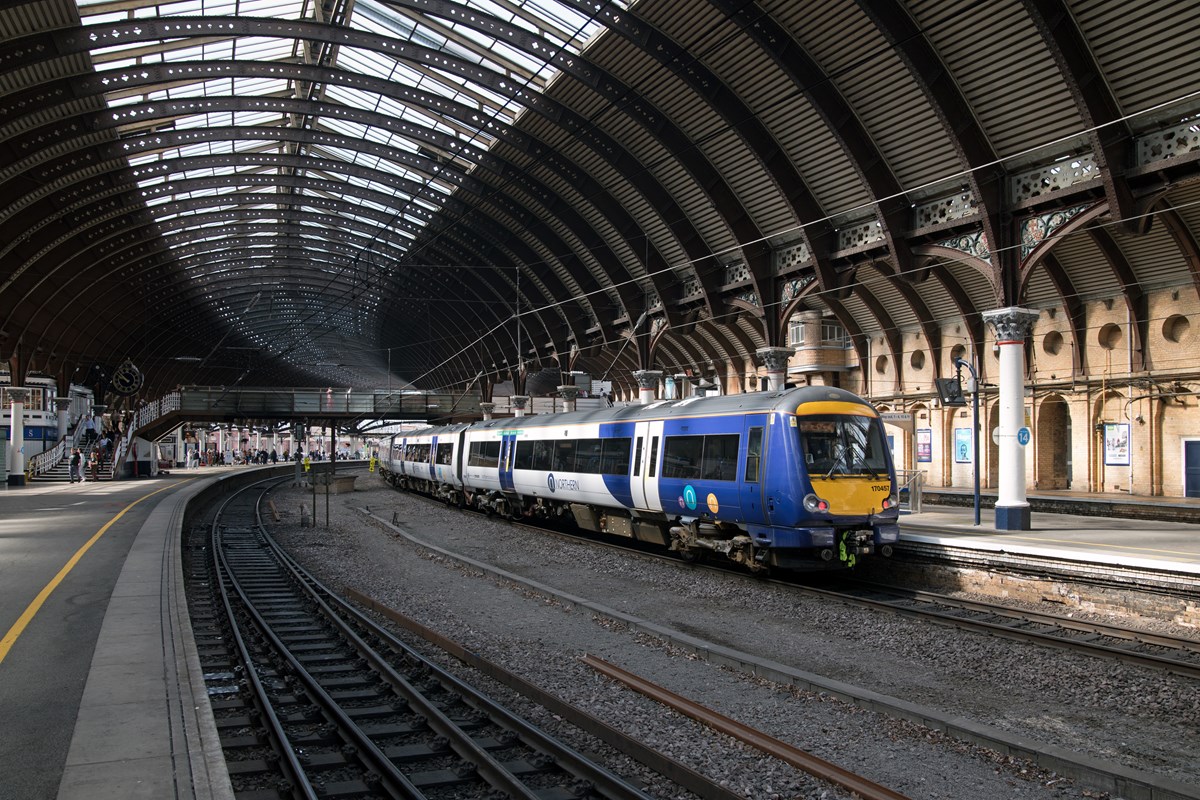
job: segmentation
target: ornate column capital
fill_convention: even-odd
[[[57,396],[53,398],[57,411],[64,411],[69,409],[72,398],[69,396],[61,397],[63,396]]]
[[[24,403],[28,400],[31,393],[29,389],[21,387],[6,387],[5,392],[7,395],[10,403]]]
[[[512,395],[510,398],[510,404],[515,411],[524,411],[526,408],[530,400],[530,396],[526,395]]]
[[[986,323],[991,326],[999,343],[1008,342],[1024,342],[1031,332],[1034,324],[1039,316],[1038,312],[1030,309],[1015,307],[1006,308],[983,312],[981,316]]]
[[[483,401],[479,404],[484,421],[493,419],[493,413],[496,405],[494,402]]]
[[[638,384],[640,390],[657,390],[663,374],[662,370],[638,370],[633,372],[633,376]]]
[[[564,400],[572,401],[578,398],[583,391],[581,387],[573,385],[561,385],[557,387],[557,391]]]
[[[795,348],[787,347],[764,347],[756,350],[755,354],[762,362],[769,372],[781,372],[786,371],[790,359],[796,352]]]

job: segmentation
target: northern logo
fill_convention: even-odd
[[[548,475],[547,482],[550,492],[555,492],[556,488],[556,482],[553,474],[552,473]]]

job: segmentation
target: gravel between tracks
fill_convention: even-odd
[[[670,712],[596,674],[578,660],[589,652],[913,798],[1107,798],[1037,767],[823,695],[772,684],[696,659],[649,636],[467,568],[398,537],[352,509],[368,508],[427,542],[628,613],[738,650],[1175,780],[1200,787],[1200,689],[1195,682],[1101,660],[945,628],[809,598],[735,575],[717,575],[526,532],[392,490],[374,475],[361,474],[355,493],[331,496],[330,528],[324,528],[324,498],[318,498],[318,528],[299,527],[300,509],[312,496],[295,488],[274,493],[283,521],[269,526],[280,542],[332,589],[354,588],[651,743],[748,798],[842,798],[845,793]],[[652,797],[678,796],[652,774],[616,757],[613,769],[645,781]],[[576,736],[544,711],[530,706],[530,719],[564,739]]]

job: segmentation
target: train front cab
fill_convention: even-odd
[[[778,414],[774,425],[769,425],[765,459],[763,527],[747,524],[758,547],[769,547],[771,565],[794,570],[852,568],[860,557],[876,554],[887,556],[898,539],[898,496],[894,480],[894,469],[879,416],[868,404],[857,401],[830,400],[800,404],[794,414]]]

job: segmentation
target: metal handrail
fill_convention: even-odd
[[[26,472],[27,480],[50,471],[55,466],[61,461],[66,450],[67,441],[64,436],[53,448],[31,456],[26,463]]]
[[[907,505],[910,513],[920,513],[921,509],[922,493],[925,473],[921,470],[897,470],[896,473],[902,508],[905,504],[904,499],[904,490],[908,489],[908,498]]]

